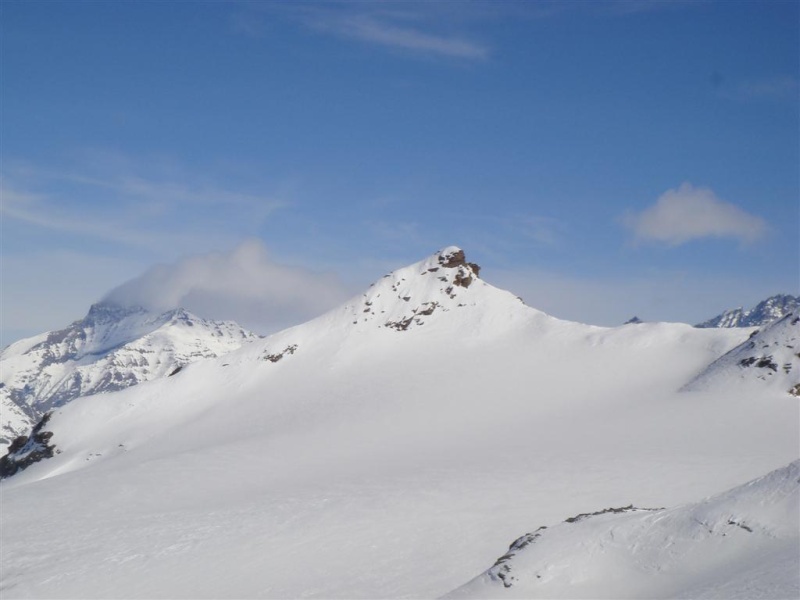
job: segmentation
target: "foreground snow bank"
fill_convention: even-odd
[[[509,549],[490,569],[449,594],[445,598],[647,598],[674,597],[711,598],[796,598],[800,596],[800,468],[799,460],[765,476],[700,502],[671,509],[638,509],[631,506],[579,515],[552,527],[542,527],[516,540]]]

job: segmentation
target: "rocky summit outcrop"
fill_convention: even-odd
[[[377,322],[378,326],[395,331],[407,331],[421,326],[442,314],[455,309],[475,305],[480,295],[474,288],[487,285],[479,279],[480,266],[467,260],[464,250],[450,245],[424,260],[386,275],[362,295],[361,301],[348,307],[355,325]]]

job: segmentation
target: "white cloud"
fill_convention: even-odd
[[[732,204],[720,200],[711,189],[693,186],[686,181],[677,189],[671,189],[660,196],[655,204],[639,213],[631,213],[624,216],[622,220],[623,224],[632,230],[637,240],[661,242],[671,245],[679,245],[692,240],[710,237],[725,237],[734,238],[744,242],[753,242],[766,232],[766,224],[760,217],[752,215]]]
[[[260,333],[272,332],[310,319],[346,300],[351,294],[335,276],[303,268],[279,264],[270,258],[264,245],[259,240],[248,240],[230,252],[188,257],[171,264],[158,265],[111,291],[105,298],[124,305],[137,305],[156,310],[165,310],[180,306],[205,317],[234,320]]]

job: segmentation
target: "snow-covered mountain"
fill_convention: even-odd
[[[689,390],[714,389],[724,389],[750,382],[796,396],[800,396],[800,310],[789,313],[760,330],[753,331],[750,338],[715,361],[705,369],[683,389]]]
[[[531,523],[552,523],[605,506],[677,506],[728,488],[796,460],[800,428],[800,403],[780,389],[756,385],[678,393],[704,367],[747,339],[748,329],[699,329],[680,323],[651,323],[604,328],[559,320],[526,306],[512,294],[491,286],[458,248],[451,247],[380,279],[362,294],[324,315],[201,364],[190,364],[175,375],[106,394],[82,397],[55,409],[29,447],[51,456],[0,482],[3,497],[0,584],[4,597],[339,598],[439,597],[483,571]]]
[[[64,329],[18,341],[0,352],[0,407],[3,413],[0,428],[0,447],[27,433],[43,414],[80,396],[113,391],[170,374],[195,360],[219,356],[259,337],[234,323],[202,319],[182,309],[153,314],[140,307],[123,307],[105,301],[92,306],[86,316]]]
[[[746,310],[740,307],[735,309],[727,310],[713,318],[696,325],[699,328],[713,328],[718,327],[722,328],[739,327],[760,327],[771,323],[794,311],[800,311],[800,296],[794,296],[783,294],[778,294],[760,302],[756,306]]]
[[[699,502],[669,509],[651,509],[628,506],[579,514],[553,526],[543,526],[517,539],[492,567],[446,596],[451,599],[464,598],[718,598],[750,600],[754,598],[800,598],[800,460],[755,480]]]

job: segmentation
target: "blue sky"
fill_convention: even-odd
[[[236,318],[264,332],[314,315],[385,273],[451,244],[462,245],[488,281],[522,295],[527,303],[560,317],[612,326],[636,314],[646,319],[695,321],[778,292],[800,293],[798,2],[652,2],[324,2],[2,2],[2,344],[74,321],[109,290],[161,263],[159,281],[173,282],[162,298],[151,284],[153,305],[182,301],[215,317]],[[241,283],[214,283],[221,272],[243,274]]]

